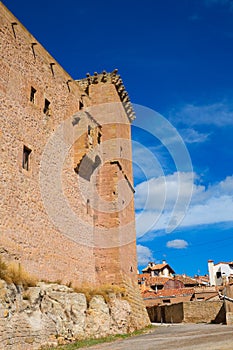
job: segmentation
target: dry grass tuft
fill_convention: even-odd
[[[87,284],[84,284],[79,287],[75,287],[73,288],[76,293],[83,293],[86,297],[88,304],[94,295],[100,295],[104,297],[105,302],[109,302],[110,298],[110,295],[113,293],[122,297],[126,296],[125,295],[125,288],[120,286],[114,285],[109,285],[107,284],[96,287],[91,286]]]
[[[36,285],[37,281],[35,277],[32,276],[24,270],[20,264],[12,263],[8,265],[3,261],[0,256],[0,279],[4,280],[8,283],[13,283],[16,285],[21,285],[25,288],[31,287]]]
[[[7,264],[3,261],[2,260],[0,256],[0,279],[5,280],[7,283],[8,273],[8,269]]]

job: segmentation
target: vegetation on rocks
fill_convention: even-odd
[[[110,295],[114,293],[114,294],[118,295],[123,298],[125,297],[125,292],[126,294],[125,288],[120,286],[114,285],[105,284],[97,287],[95,287],[88,285],[83,285],[79,287],[75,287],[73,288],[76,293],[83,293],[86,297],[87,302],[89,303],[93,296],[97,295],[101,295],[104,298],[105,302],[109,302],[110,298]]]
[[[13,262],[8,264],[2,260],[1,256],[0,259],[0,279],[4,280],[7,284],[13,283],[16,285],[22,285],[24,288],[31,287],[35,286],[37,282],[36,278],[27,273],[20,264],[13,263]]]

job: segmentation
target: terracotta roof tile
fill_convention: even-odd
[[[146,291],[142,292],[142,296],[144,299],[147,298],[157,298],[168,297],[181,296],[185,296],[194,294],[194,289],[192,288],[181,288],[179,289],[173,289],[163,290],[156,292],[158,293],[146,290],[148,291]]]
[[[176,274],[175,279],[180,281],[184,283],[185,284],[192,284],[196,285],[198,284],[197,280],[188,276],[178,275],[177,276]]]
[[[151,266],[149,265],[141,271],[146,271],[150,270],[154,271],[155,270],[161,270],[165,268],[165,267],[169,267],[167,268],[170,269],[174,274],[174,270],[166,263],[162,263],[164,264],[155,264]]]
[[[171,278],[167,277],[157,276],[153,276],[155,277],[150,277],[147,281],[149,285],[164,285],[167,281],[171,279],[172,280]]]
[[[146,278],[150,278],[150,273],[144,273],[136,275],[138,276],[138,279],[144,278],[148,279]]]

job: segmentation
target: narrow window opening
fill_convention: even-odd
[[[97,141],[99,145],[101,143],[101,139],[102,135],[100,132],[98,132]]]
[[[36,89],[32,87],[31,86],[30,100],[30,102],[35,103],[35,99]]]
[[[45,98],[44,111],[43,109],[44,115],[45,113],[48,117],[50,114],[50,101],[46,99]]]
[[[24,146],[23,149],[23,160],[22,165],[23,169],[27,170],[28,172],[29,168],[29,163],[30,159],[31,149],[27,148],[29,147]]]
[[[83,102],[80,100],[79,101],[79,110],[82,110],[84,106]]]
[[[71,82],[73,81],[69,79],[69,80],[66,81],[67,87],[69,92],[71,92],[70,85],[69,86],[70,82]]]
[[[50,68],[53,76],[54,78],[54,68],[53,68],[55,64],[56,63],[50,63]]]
[[[36,43],[32,43],[31,46],[34,58],[35,60],[36,58],[35,48],[34,47],[38,44]]]
[[[91,133],[91,127],[92,126],[88,125],[88,135],[92,134]]]
[[[87,198],[86,207],[87,214],[89,214],[90,210],[90,200],[88,199]]]
[[[16,22],[12,22],[11,25],[12,25],[12,29],[15,40],[16,38],[15,26],[18,24]]]

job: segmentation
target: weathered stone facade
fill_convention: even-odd
[[[120,77],[117,72],[96,74],[79,81],[74,81],[55,60],[6,8],[0,2],[1,39],[0,85],[1,113],[0,138],[1,146],[0,169],[1,178],[0,183],[1,197],[0,206],[1,228],[0,243],[1,255],[7,260],[15,260],[21,263],[27,271],[41,279],[52,280],[59,280],[65,283],[72,281],[74,285],[110,283],[126,286],[131,303],[134,327],[138,328],[148,324],[148,318],[139,293],[136,281],[137,263],[136,255],[132,165],[130,125],[134,117],[133,111]]]
[[[190,301],[188,302],[184,302],[173,304],[148,307],[147,309],[152,322],[177,323],[182,323],[180,322],[189,323],[226,323],[226,314],[223,301]]]

